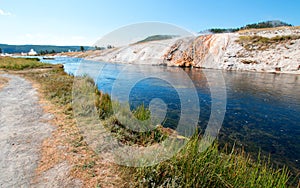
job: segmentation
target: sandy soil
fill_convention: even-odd
[[[0,90],[6,85],[9,80],[9,79],[2,77],[0,77]]]
[[[40,152],[42,141],[49,136],[54,129],[54,127],[47,122],[54,116],[44,113],[39,103],[39,100],[36,89],[32,87],[31,83],[20,77],[7,74],[1,74],[1,78],[6,78],[8,82],[0,91],[0,170],[0,187],[60,187],[63,185],[70,185],[63,180],[69,172],[69,167],[67,163],[62,163],[42,175],[45,177],[35,177],[35,171],[38,165],[40,158]]]

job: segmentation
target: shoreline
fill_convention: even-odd
[[[241,32],[217,34],[200,35],[192,38],[176,38],[167,40],[153,41],[117,47],[111,49],[97,50],[93,50],[82,52],[69,52],[57,54],[72,57],[83,58],[88,60],[108,62],[109,63],[134,64],[161,65],[183,67],[205,68],[210,69],[260,72],[292,74],[300,74],[300,27],[283,27],[275,29],[254,29]]]
[[[134,185],[143,177],[143,173],[147,174],[147,169],[140,169],[144,171],[137,172],[112,164],[107,164],[108,158],[103,159],[91,151],[84,138],[78,130],[77,125],[73,124],[72,109],[70,105],[71,101],[69,97],[71,97],[72,84],[74,77],[67,75],[59,65],[54,65],[56,71],[51,71],[51,69],[46,69],[43,71],[32,71],[31,69],[25,71],[21,71],[20,74],[39,84],[41,84],[39,90],[46,99],[54,105],[53,111],[62,115],[55,118],[55,123],[57,127],[57,134],[53,134],[50,140],[46,141],[44,146],[43,155],[50,158],[45,158],[41,160],[41,167],[45,170],[50,170],[57,167],[56,162],[61,162],[61,160],[67,159],[71,166],[71,176],[82,180],[83,186],[87,185],[96,186],[120,185],[114,183],[119,182],[122,186],[125,180],[126,185]],[[267,174],[259,174],[264,178],[269,179],[273,179],[273,186],[286,184],[285,174],[289,172],[285,169],[282,171],[277,171],[264,165],[260,165],[256,162],[251,160],[241,153],[232,152],[230,156],[223,153],[220,158],[218,148],[214,148],[207,153],[212,157],[209,167],[205,161],[197,160],[196,156],[206,158],[206,153],[202,153],[204,157],[198,153],[193,153],[194,149],[184,151],[188,153],[178,154],[178,159],[174,158],[174,160],[163,164],[166,168],[171,165],[177,166],[183,170],[187,170],[187,174],[181,174],[184,176],[189,174],[193,169],[186,169],[185,166],[181,166],[181,162],[191,164],[196,161],[200,162],[204,166],[198,170],[210,168],[204,172],[211,178],[208,183],[216,181],[219,185],[223,184],[213,176],[215,170],[222,170],[221,177],[232,183],[238,181],[242,183],[251,183],[244,176],[243,170],[236,174],[236,169],[251,171],[256,171],[256,168],[267,168],[260,170]],[[228,161],[236,161],[237,159],[240,162],[238,166],[228,166]],[[156,181],[160,181],[161,176],[158,174],[152,174]],[[176,171],[167,171],[171,177],[176,177]],[[198,140],[196,138],[193,143],[192,147],[197,147]],[[153,166],[152,169],[159,171],[159,166]],[[111,117],[113,121],[109,126],[114,126],[114,119]],[[254,184],[260,184],[261,182],[254,180]],[[92,88],[94,87],[94,84],[88,82]],[[228,171],[222,171],[223,168],[227,169],[230,167]],[[219,166],[211,166],[211,164],[219,164]],[[118,177],[119,173],[124,173],[124,175]],[[248,167],[251,164],[255,166],[252,168]],[[196,163],[191,166],[200,166]],[[234,169],[234,175],[230,172]],[[13,73],[18,74],[18,70]],[[59,92],[63,88],[63,93]],[[246,165],[246,170],[242,165]],[[190,156],[193,158],[184,158]],[[184,181],[179,183],[185,184]],[[61,158],[57,157],[57,153]]]
[[[185,68],[195,69],[218,70],[230,72],[235,72],[240,73],[245,72],[258,73],[277,74],[283,74],[296,75],[300,75],[300,70],[296,71],[269,71],[251,70],[252,69],[246,70],[234,70],[226,69],[214,68],[196,67],[187,67],[173,66],[175,65],[170,66],[162,64],[150,64],[152,65],[145,64],[141,64],[139,65],[154,66],[161,66],[174,67],[178,68],[179,67],[184,69]],[[113,62],[107,62],[100,60],[86,59],[76,55],[67,55],[64,52],[62,56],[60,52],[59,54],[52,56],[54,57],[58,57],[77,58],[81,58],[85,60],[88,60],[96,62],[102,62],[111,64],[130,65],[136,65],[135,63],[131,63]],[[79,53],[81,53],[80,51]]]

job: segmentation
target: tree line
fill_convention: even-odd
[[[213,28],[208,30],[209,32],[214,33],[223,33],[236,32],[241,30],[250,29],[255,29],[270,28],[286,26],[294,26],[285,22],[274,20],[276,21],[268,21],[256,23],[250,24],[248,24],[245,26],[237,28]]]

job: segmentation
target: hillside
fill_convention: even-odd
[[[140,43],[154,41],[164,40],[171,39],[178,37],[179,36],[173,35],[152,35],[154,36],[150,36],[140,41],[139,41],[135,43]]]
[[[192,67],[217,69],[234,70],[254,71],[263,72],[283,72],[300,74],[300,27],[282,27],[278,28],[258,29],[245,30],[233,33],[214,34],[204,35],[187,38],[176,38],[168,40],[152,41],[116,48],[105,50],[88,51],[84,53],[66,54],[71,56],[84,57],[91,60],[110,62],[114,62],[134,64],[143,64]]]

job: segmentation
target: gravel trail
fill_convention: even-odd
[[[54,128],[46,121],[52,116],[49,114],[44,114],[42,109],[38,101],[37,91],[32,87],[31,83],[20,77],[7,74],[1,74],[1,76],[9,79],[9,83],[0,90],[0,168],[0,187],[31,187],[31,183],[34,177],[34,173],[39,161],[39,153],[43,139],[49,136]]]

